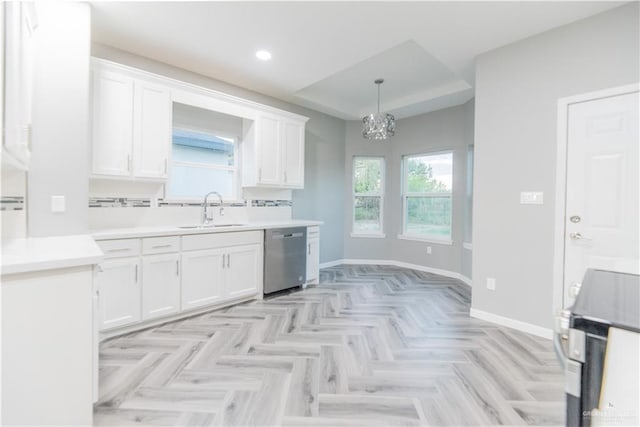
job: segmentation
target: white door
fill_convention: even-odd
[[[169,89],[157,86],[144,82],[136,81],[135,88],[134,117],[134,163],[134,176],[148,178],[166,178],[167,174],[169,153],[171,146],[172,118],[172,104]]]
[[[182,253],[182,283],[181,296],[182,310],[186,310],[214,303],[222,299],[224,294],[223,279],[223,250],[219,249],[210,249],[212,250],[191,251]]]
[[[262,245],[247,245],[228,248],[226,250],[225,279],[225,296],[228,298],[234,298],[256,294],[261,289],[261,285],[263,271],[262,266]]]
[[[287,187],[300,188],[304,188],[304,125],[292,122],[283,122],[283,154],[284,174],[283,179],[284,183]]]
[[[258,174],[257,183],[265,185],[278,185],[282,183],[281,147],[280,140],[280,122],[275,118],[267,116],[260,116],[257,121],[257,152]]]
[[[101,271],[96,275],[97,288],[99,293],[99,330],[104,330],[137,322],[141,319],[141,298],[140,275],[140,266],[138,258],[123,258],[118,260],[106,261],[100,264]]]
[[[170,254],[153,255],[143,256],[142,267],[143,278],[142,281],[142,318],[145,320],[180,312],[180,287],[179,254],[175,253]]]
[[[133,79],[115,73],[106,71],[95,71],[93,75],[93,132],[92,155],[92,173],[101,175],[124,176],[129,176],[131,172],[133,129]]]
[[[639,259],[638,196],[639,192],[638,157],[638,92],[626,94],[569,105],[568,119],[567,173],[564,287],[564,307],[573,305],[572,286],[581,282],[587,268],[593,268],[624,272],[639,273]]]

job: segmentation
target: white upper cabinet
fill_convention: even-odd
[[[0,59],[5,63],[0,69],[0,122],[3,133],[2,144],[2,163],[4,167],[20,170],[28,170],[30,151],[32,116],[32,96],[34,52],[34,35],[37,28],[37,16],[32,2],[2,2],[0,6]]]
[[[293,188],[304,188],[304,146],[305,142],[304,135],[305,128],[303,123],[288,121],[282,121],[282,128],[283,140],[282,160],[284,167],[283,175],[284,185]]]
[[[278,185],[281,181],[281,176],[282,163],[280,155],[281,151],[281,141],[280,122],[276,117],[266,116],[262,116],[257,122],[257,134],[259,138],[259,144],[256,145],[256,150],[258,170],[258,175],[257,182],[266,185]]]
[[[171,146],[172,120],[172,105],[170,92],[164,87],[141,81],[136,81],[134,95],[134,125],[133,142],[134,154],[133,158],[134,176],[146,178],[166,178],[168,171],[168,162]]]
[[[172,145],[173,103],[185,104],[241,118],[243,122],[243,135],[241,141],[241,164],[242,186],[299,189],[304,188],[304,166],[305,124],[309,118],[253,102],[104,60],[95,58],[92,60],[93,82],[93,125],[92,178],[109,178],[163,182],[167,180]]]
[[[155,179],[165,180],[167,176],[168,160],[171,146],[172,114],[172,105],[170,92],[168,88],[136,78],[125,72],[93,66],[93,130],[92,175],[97,176]]]
[[[304,188],[304,138],[305,124],[304,120],[294,120],[286,117],[262,113],[254,121],[244,120],[243,153],[243,187],[269,187],[299,189]]]
[[[115,176],[131,176],[131,156],[133,132],[133,108],[134,84],[133,79],[114,72],[95,70],[93,76],[93,136],[92,169],[93,174]]]

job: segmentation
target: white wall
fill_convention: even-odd
[[[396,135],[385,142],[365,140],[361,134],[361,122],[349,122],[347,128],[345,162],[346,179],[344,184],[345,204],[344,220],[345,226],[345,259],[374,259],[399,261],[457,273],[462,273],[462,250],[464,221],[467,147],[473,143],[471,129],[473,125],[473,100],[463,105],[396,121]],[[398,239],[402,226],[401,189],[401,163],[403,155],[450,150],[454,150],[454,161],[452,237],[452,245]],[[353,212],[352,187],[352,176],[353,156],[385,156],[386,168],[384,211],[384,228],[385,238],[373,238],[351,237]],[[427,255],[427,246],[432,246],[432,255]]]
[[[552,328],[552,287],[557,111],[557,99],[564,97],[639,81],[639,40],[638,3],[632,3],[483,54],[477,60],[476,83],[475,153],[473,247],[473,308],[546,328]],[[543,191],[545,204],[541,206],[519,204],[520,191]],[[487,277],[496,278],[496,291],[488,291],[485,285]]]
[[[88,199],[89,118],[90,9],[88,4],[69,2],[39,2],[37,6],[38,27],[34,37],[35,49],[33,102],[33,119],[32,154],[28,176],[28,230],[30,236],[47,236],[85,233],[87,229]],[[50,208],[52,194],[66,197],[66,213],[51,213]]]

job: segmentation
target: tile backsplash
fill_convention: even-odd
[[[2,196],[0,199],[0,211],[17,211],[24,210],[25,198],[24,196]]]
[[[105,197],[89,197],[89,208],[96,208],[119,207],[201,207],[203,203],[193,202],[172,202],[159,199],[155,202],[150,198]],[[249,201],[223,203],[222,205],[226,207],[292,207],[292,201],[288,200],[251,200]],[[212,201],[207,203],[208,206],[220,206],[219,202]]]

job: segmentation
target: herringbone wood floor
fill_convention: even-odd
[[[103,342],[100,357],[100,397],[95,409],[95,424],[121,425],[284,425],[288,426],[391,425],[483,425],[564,424],[563,377],[549,341],[469,317],[470,288],[456,280],[400,268],[369,266],[344,266],[322,270],[319,286],[262,301],[249,302]]]

